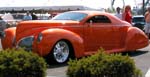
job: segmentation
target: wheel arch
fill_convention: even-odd
[[[43,45],[45,46],[41,47],[37,47],[40,48],[47,49],[45,53],[42,55],[46,55],[50,53],[53,47],[58,41],[63,40],[65,41],[71,46],[74,53],[73,53],[75,57],[78,57],[76,58],[83,56],[84,52],[83,54],[84,48],[83,43],[83,39],[77,34],[68,30],[63,29],[59,29],[57,28],[55,29],[48,29],[41,32],[43,36],[43,38],[41,42],[38,46]],[[50,48],[45,48],[47,46]]]
[[[133,51],[131,50],[135,50],[148,45],[148,39],[144,32],[141,30],[135,27],[130,27],[127,32],[127,34],[125,42],[125,46],[126,50]]]

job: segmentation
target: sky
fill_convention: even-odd
[[[0,0],[0,7],[18,7],[22,6],[20,7],[29,6],[58,6],[73,5],[82,5],[94,8],[106,8],[110,7],[111,1],[112,0]],[[132,7],[142,2],[142,0],[123,0],[125,1],[125,5],[131,5]],[[122,0],[116,0],[114,4],[114,7],[119,7],[117,6],[122,7],[123,5],[123,4]]]

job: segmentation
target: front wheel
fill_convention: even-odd
[[[60,41],[56,43],[53,49],[53,53],[52,53],[55,61],[59,63],[63,63],[67,61],[69,57],[70,52],[69,45],[64,41]]]
[[[58,63],[58,64],[61,64],[67,62],[71,55],[71,47],[69,43],[63,40],[58,41],[53,47],[52,52],[50,53],[50,55],[47,56],[51,58],[49,58],[48,61],[51,60],[50,62],[52,63]],[[52,58],[52,59],[49,59]],[[52,62],[52,61],[54,61]]]

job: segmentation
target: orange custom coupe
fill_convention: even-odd
[[[1,36],[3,49],[11,48],[16,47],[16,48],[20,47],[24,47],[25,49],[36,53],[44,57],[46,56],[48,60],[53,61],[57,63],[62,63],[66,62],[69,58],[73,56],[77,58],[85,56],[90,55],[97,52],[96,51],[100,48],[102,48],[107,51],[105,52],[111,53],[116,52],[133,51],[137,49],[145,47],[149,44],[148,42],[148,38],[144,33],[144,32],[139,29],[135,27],[133,27],[128,23],[119,19],[111,14],[105,12],[93,11],[68,11],[70,12],[66,12],[59,14],[50,20],[43,20],[25,21],[21,22],[15,27],[9,28],[7,29],[3,32],[1,32]]]

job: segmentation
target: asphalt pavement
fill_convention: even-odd
[[[135,63],[138,68],[141,69],[142,73],[143,73],[143,77],[146,77],[148,76],[145,76],[146,74],[149,75],[148,77],[150,77],[150,76],[150,72],[147,71],[150,71],[150,45],[146,47],[142,49],[141,48],[138,52],[134,52],[131,57],[135,60]]]

